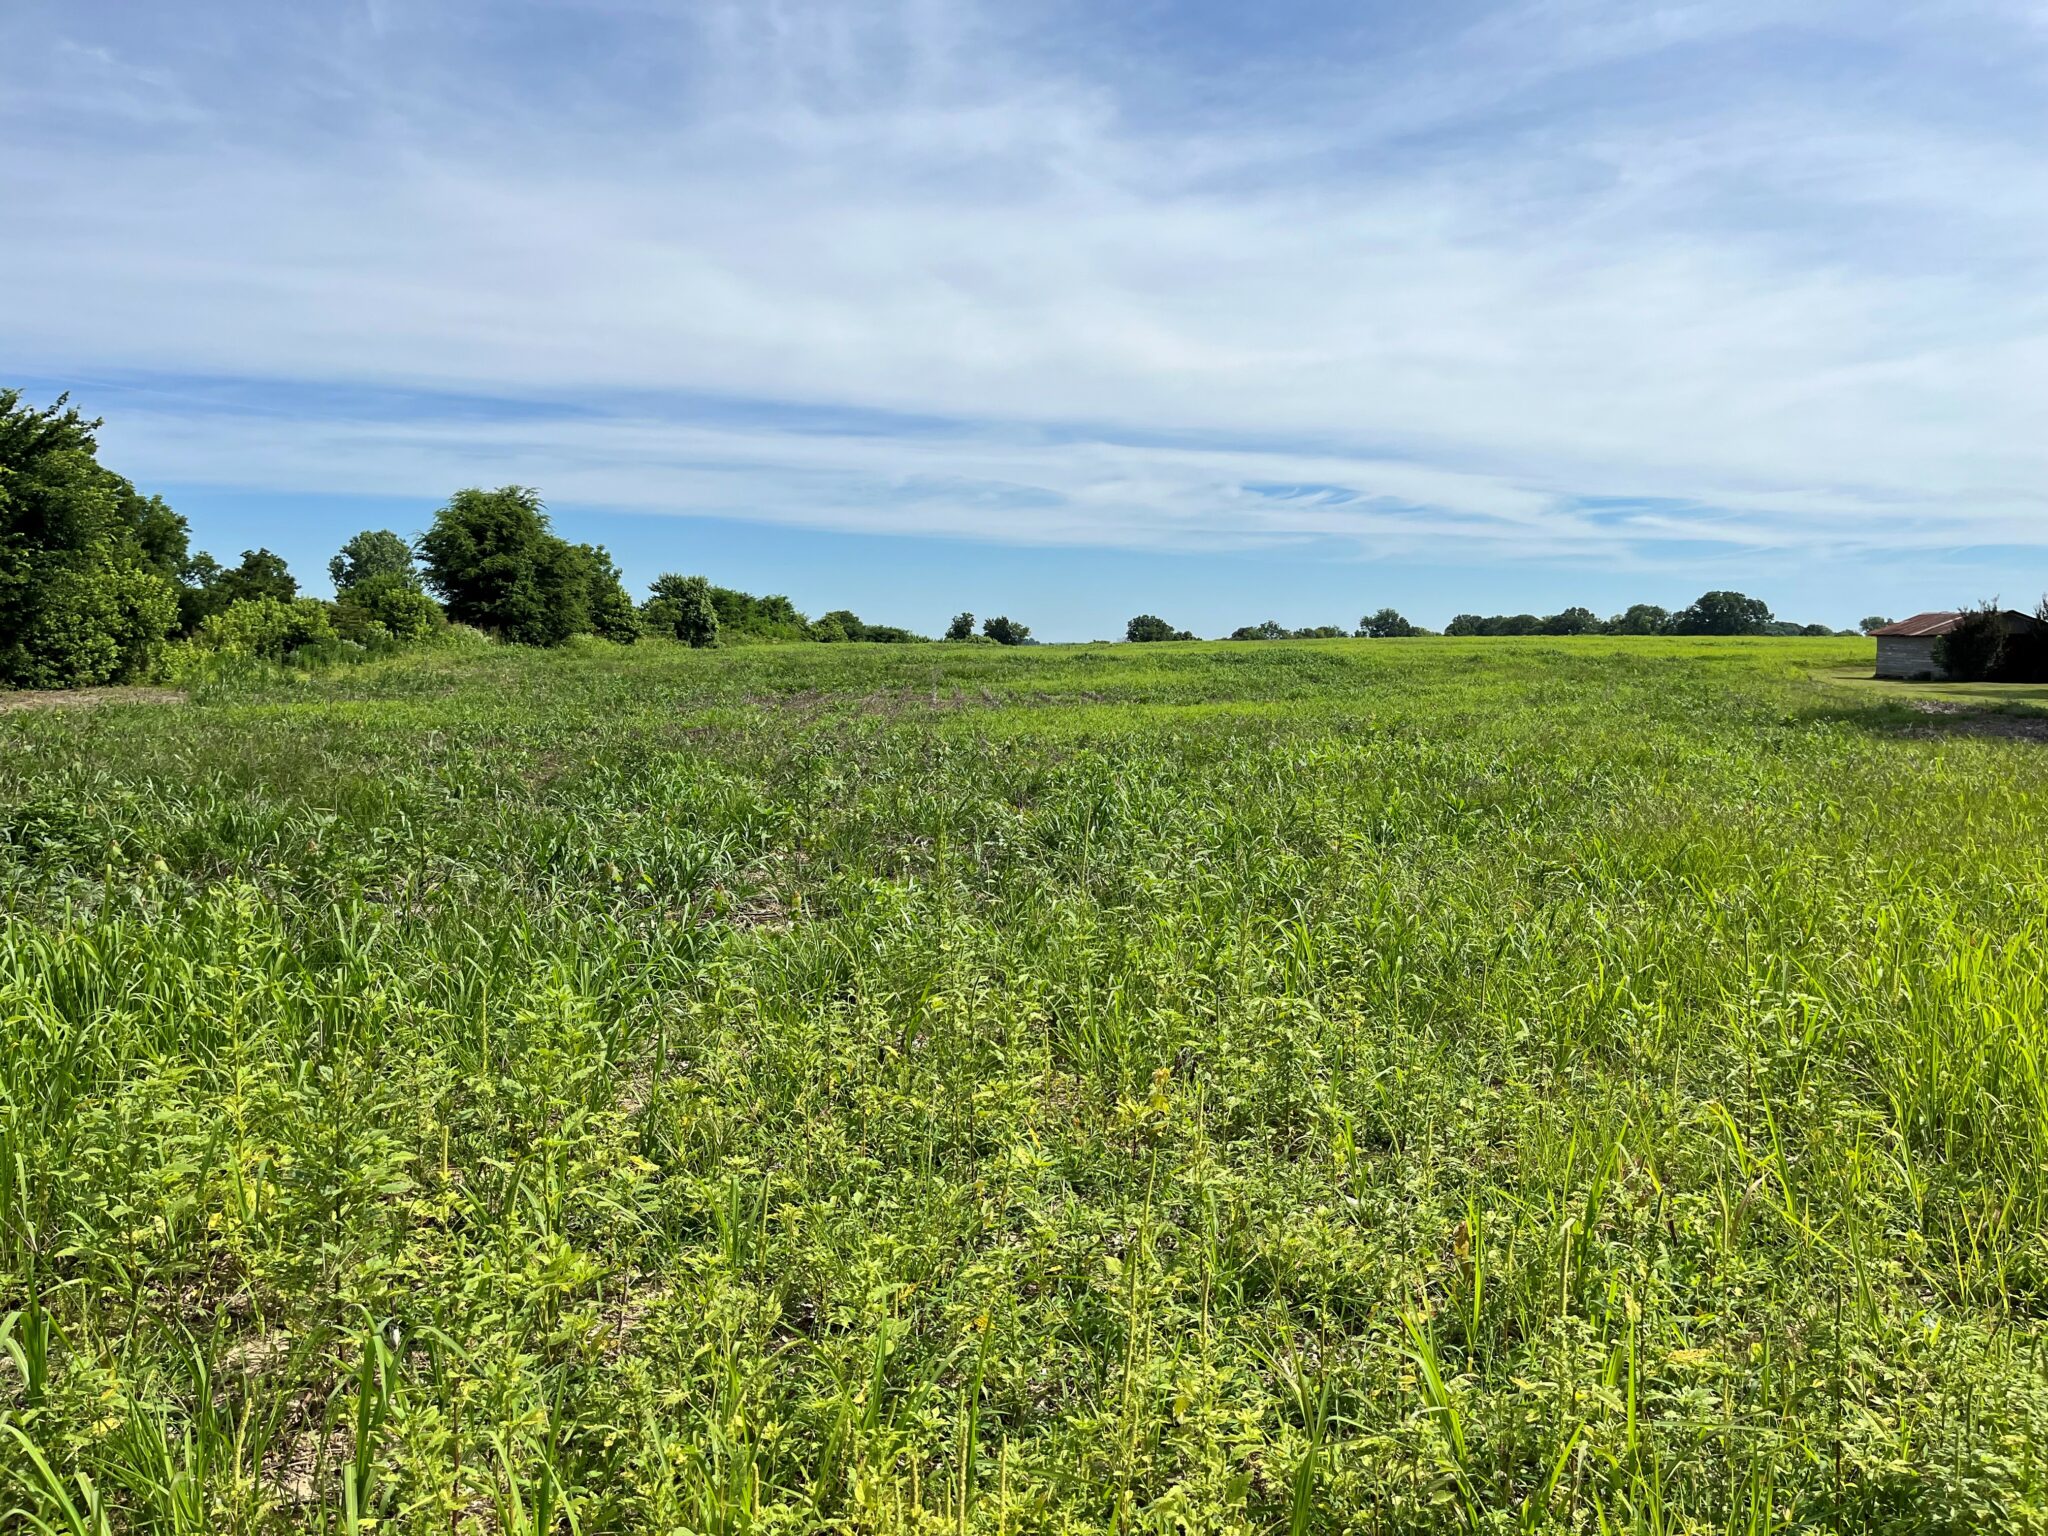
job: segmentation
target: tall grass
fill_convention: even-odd
[[[1588,640],[1045,648],[860,647],[449,655],[208,681],[186,706],[0,719],[0,1528],[53,1531],[795,1531],[2048,1530],[2048,855],[2048,751],[2028,741],[1929,736],[1809,676],[1852,659],[1855,643]]]

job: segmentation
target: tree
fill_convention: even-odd
[[[1633,605],[1609,621],[1607,628],[1609,633],[1624,635],[1650,635],[1664,632],[1669,626],[1671,617],[1667,609],[1654,604],[1639,603]]]
[[[705,577],[664,573],[650,585],[650,598],[642,610],[643,621],[650,630],[663,634],[696,648],[716,646],[720,635],[719,613],[712,599],[712,587]]]
[[[446,625],[446,620],[439,605],[408,577],[389,571],[354,581],[340,592],[334,604],[333,625],[341,637],[357,641],[386,638],[408,643],[421,641]]]
[[[554,535],[536,490],[508,485],[492,492],[473,487],[455,493],[418,544],[428,586],[442,598],[451,619],[490,631],[513,643],[553,646],[590,627],[591,589],[595,567],[590,546],[572,546]]]
[[[1723,636],[1760,634],[1774,617],[1765,602],[1734,591],[1717,590],[1705,593],[1672,620],[1671,629],[1675,634]]]
[[[159,498],[140,496],[131,483],[96,462],[98,421],[86,419],[62,397],[45,409],[24,406],[16,390],[0,390],[0,685],[22,687],[84,686],[146,677],[157,667],[178,613],[176,578],[186,556],[186,525]]]
[[[1229,638],[1234,641],[1254,641],[1289,639],[1289,631],[1275,620],[1269,619],[1256,625],[1240,627],[1232,631]]]
[[[822,616],[811,627],[813,639],[829,643],[859,641],[866,638],[867,627],[856,614],[849,610],[835,610]]]
[[[1554,636],[1574,636],[1598,633],[1602,627],[1601,621],[1590,609],[1583,606],[1572,606],[1542,620],[1541,629],[1543,634]]]
[[[573,609],[580,608],[580,621],[573,632],[588,632],[615,643],[632,644],[642,631],[637,610],[623,588],[620,570],[602,545],[576,544],[568,546],[575,590],[569,600]]]
[[[329,562],[329,574],[338,594],[370,580],[382,577],[396,577],[417,588],[418,581],[412,548],[400,535],[386,530],[365,530],[352,537]]]
[[[1030,632],[1028,627],[1017,623],[1006,617],[994,617],[984,621],[982,630],[985,635],[999,644],[1009,646],[1023,645],[1028,641]]]
[[[1338,625],[1304,626],[1291,632],[1291,639],[1322,639],[1351,637],[1354,633]]]
[[[239,566],[220,572],[212,589],[222,605],[268,598],[287,604],[297,596],[298,584],[283,558],[265,548],[244,551]]]
[[[1161,642],[1193,638],[1186,631],[1175,631],[1166,621],[1154,615],[1145,614],[1135,617],[1128,621],[1125,641],[1135,643]]]
[[[778,594],[757,597],[742,591],[713,585],[708,589],[718,617],[721,643],[739,637],[762,640],[797,641],[809,638],[809,621],[786,596]]]
[[[963,611],[955,615],[946,630],[944,638],[950,641],[964,641],[972,638],[975,631],[975,616],[970,612]]]
[[[1404,638],[1413,636],[1416,632],[1415,627],[1397,611],[1391,608],[1384,608],[1361,619],[1356,634],[1362,638]]]
[[[1859,621],[1858,629],[1860,633],[1867,636],[1880,629],[1890,626],[1894,621],[1890,618],[1879,615],[1869,615]]]

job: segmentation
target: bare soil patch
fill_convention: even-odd
[[[2048,743],[2048,716],[1979,712],[1963,705],[1937,700],[1912,701],[1914,711],[1942,718],[1943,724],[1939,730],[1918,731],[1913,734],[1932,736],[1959,734],[1985,736]]]
[[[0,692],[0,713],[34,710],[91,708],[111,704],[135,703],[144,704],[172,704],[184,702],[187,695],[181,690],[144,687],[101,687],[79,689]]]

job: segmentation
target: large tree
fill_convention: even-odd
[[[1416,627],[1395,609],[1384,608],[1361,619],[1356,632],[1358,637],[1371,638],[1406,638],[1416,635]]]
[[[554,535],[537,490],[510,485],[493,491],[471,488],[455,493],[418,544],[428,586],[442,598],[450,618],[492,632],[513,643],[552,646],[592,627],[593,587],[601,591],[606,575],[617,586],[608,557],[588,546],[574,546]]]
[[[402,536],[387,530],[363,530],[347,541],[329,563],[329,573],[338,594],[361,583],[383,577],[396,577],[416,586],[419,580],[412,548]]]
[[[223,606],[229,603],[267,599],[288,604],[297,596],[298,584],[283,558],[266,548],[243,551],[239,565],[221,572],[213,584],[213,591],[219,595]]]
[[[1671,615],[1661,606],[1638,602],[1610,620],[1607,627],[1609,633],[1624,635],[1651,635],[1664,632],[1669,626]]]
[[[144,677],[156,666],[178,615],[176,581],[186,555],[186,524],[158,498],[141,496],[128,481],[97,463],[96,421],[85,418],[62,397],[45,410],[24,406],[16,390],[0,390],[0,684],[21,687],[82,686]]]
[[[669,636],[693,647],[702,648],[718,644],[721,627],[720,616],[712,595],[714,589],[705,577],[664,573],[650,585],[650,597],[642,611],[644,623],[651,632]]]
[[[982,628],[985,635],[1000,644],[1010,646],[1026,644],[1030,633],[1029,627],[1018,623],[1004,616],[996,616],[984,621]]]
[[[1195,637],[1188,631],[1177,631],[1166,621],[1158,616],[1146,614],[1131,618],[1127,623],[1126,640],[1134,643],[1191,640]]]
[[[1717,590],[1705,593],[1686,609],[1675,616],[1671,623],[1671,632],[1683,635],[1754,635],[1763,633],[1774,617],[1771,610],[1763,601],[1735,591]]]

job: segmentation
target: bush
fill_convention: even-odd
[[[2009,633],[2004,612],[1993,605],[1985,604],[1966,612],[1957,627],[1937,640],[1933,651],[1937,662],[1952,679],[1965,681],[2048,682],[2048,631],[2039,628]]]
[[[705,577],[664,573],[651,584],[649,600],[641,611],[642,620],[648,631],[670,637],[696,648],[715,646],[719,641],[720,623],[710,584]]]
[[[299,598],[286,602],[270,597],[237,601],[204,622],[195,641],[204,650],[281,660],[302,646],[337,638],[326,605],[314,599]]]
[[[642,634],[640,617],[630,598],[615,580],[606,585],[600,585],[593,593],[590,606],[592,632],[600,638],[618,644],[631,645]]]
[[[387,573],[366,577],[345,588],[335,602],[332,622],[337,633],[345,639],[361,642],[383,637],[405,644],[424,642],[447,623],[440,606],[404,576]]]

